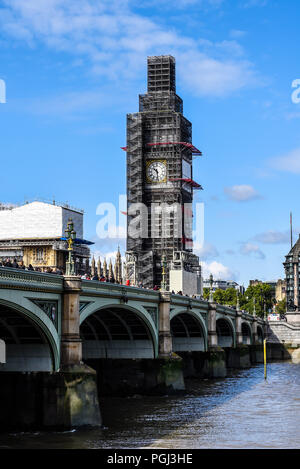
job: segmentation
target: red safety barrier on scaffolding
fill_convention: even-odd
[[[168,180],[171,182],[180,181],[182,181],[190,185],[195,189],[203,190],[203,187],[201,185],[189,178],[173,178]]]
[[[192,144],[188,142],[155,142],[151,143],[146,144],[150,146],[165,145],[182,145],[188,148],[192,151],[192,153],[196,155],[196,154],[201,156],[202,154],[202,152]]]
[[[193,240],[189,238],[182,237],[182,243],[184,243],[186,248],[191,249],[193,248]]]

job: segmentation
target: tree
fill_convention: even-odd
[[[234,287],[233,287],[226,289],[224,292],[224,297],[225,301],[224,304],[232,306],[236,306],[237,302],[237,298],[238,292]]]
[[[254,297],[255,299],[255,306],[256,314],[260,317],[264,317],[264,309],[266,312],[273,307],[274,301],[272,293],[272,287],[267,284],[260,284],[254,285],[248,287],[245,293],[243,302],[242,308],[249,312],[253,313],[254,307]]]
[[[221,305],[225,304],[225,291],[221,289],[216,289],[213,295],[213,299],[217,304],[221,304]]]
[[[286,304],[286,300],[284,297],[284,299],[278,302],[276,306],[276,312],[279,314],[285,314],[287,309]]]
[[[253,314],[254,310],[254,301],[255,303],[255,309],[257,316],[264,318],[264,311],[268,314],[268,310],[272,309],[276,301],[273,297],[271,285],[266,284],[260,284],[253,286],[249,286],[244,294],[238,293],[236,289],[232,287],[226,290],[218,289],[213,293],[213,300],[217,303],[223,305],[236,306],[237,302],[237,294],[238,296],[241,309]],[[203,294],[204,299],[208,300],[210,289],[204,287]],[[280,311],[284,309],[285,313],[285,306],[280,304]]]
[[[209,295],[210,289],[206,287],[204,287],[203,290],[203,297],[206,301],[207,300],[209,299]]]

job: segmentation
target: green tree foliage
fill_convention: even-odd
[[[209,288],[205,287],[203,289],[203,297],[205,300],[209,300],[209,290],[210,292]]]
[[[237,297],[237,293],[236,291],[233,287],[226,290],[218,289],[217,288],[213,294],[213,300],[217,303],[223,305],[235,306],[236,305]],[[205,300],[209,300],[209,288],[204,288],[203,291],[203,296]]]
[[[284,300],[279,301],[276,306],[276,313],[281,314],[285,314],[286,312],[286,299],[282,299]]]
[[[269,310],[272,310],[276,300],[273,297],[272,286],[265,284],[259,284],[254,286],[249,286],[244,294],[238,293],[240,305],[240,308],[252,314],[254,310],[254,297],[255,299],[255,309],[257,316],[262,317],[264,316],[264,304],[266,313],[267,315]],[[213,293],[213,298],[216,303],[223,305],[236,306],[237,302],[237,290],[233,287],[226,290],[218,289]],[[209,300],[209,288],[204,288],[203,295],[205,300]],[[280,301],[279,305],[280,311],[285,310],[285,306]]]
[[[253,314],[254,306],[254,297],[255,299],[255,308],[257,316],[262,317],[264,316],[264,304],[265,306],[266,314],[272,309],[275,302],[272,292],[272,286],[265,284],[260,284],[253,286],[249,286],[246,291],[242,298],[241,302],[241,308]]]

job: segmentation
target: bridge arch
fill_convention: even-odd
[[[241,325],[242,338],[244,346],[245,345],[251,345],[252,343],[252,333],[250,325],[245,321],[243,321]]]
[[[57,332],[52,322],[44,312],[39,312],[39,317],[35,312],[9,301],[0,299],[0,338],[5,342],[6,356],[6,363],[1,365],[1,371],[20,371],[24,372],[37,371],[53,371],[59,369],[59,362],[60,358]]]
[[[184,310],[171,312],[170,319],[170,323],[172,338],[172,348],[174,352],[193,351],[207,351],[208,347],[207,340],[207,330],[205,322],[200,314],[191,310]]]
[[[152,319],[147,317],[146,313],[128,305],[116,304],[107,304],[105,305],[96,307],[91,311],[82,313],[80,317],[80,333],[82,338],[83,354],[83,360],[106,358],[130,359],[141,358],[155,358],[158,354],[158,343],[157,334]]]
[[[230,347],[234,347],[236,342],[235,339],[235,331],[232,322],[226,317],[222,317],[217,319],[216,324],[216,329],[218,341],[218,346],[222,347],[223,348]]]
[[[259,324],[257,327],[257,339],[259,343],[263,343],[264,336],[263,329]]]

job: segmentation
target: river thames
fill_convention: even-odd
[[[9,448],[98,449],[153,448],[166,449],[192,449],[213,448],[258,449],[283,448],[288,449],[300,448],[300,365],[287,362],[276,362],[268,365],[268,380],[264,380],[263,365],[258,365],[246,370],[232,372],[228,378],[213,380],[187,380],[187,390],[183,395],[155,397],[137,395],[129,398],[102,398],[100,403],[105,427],[99,429],[79,430],[68,432],[41,432],[0,434],[0,449]]]

